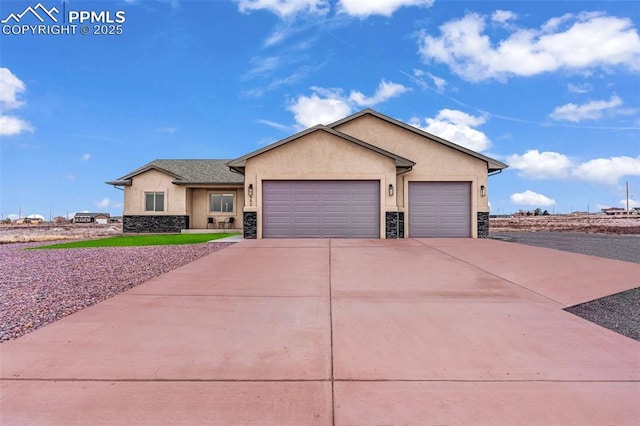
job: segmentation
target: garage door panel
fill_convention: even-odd
[[[263,238],[314,237],[379,238],[380,198],[379,181],[263,181]]]
[[[471,237],[471,209],[470,182],[409,182],[409,237]]]

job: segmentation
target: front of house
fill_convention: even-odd
[[[488,233],[488,176],[508,167],[502,163],[454,144],[372,110],[367,109],[326,126],[319,125],[234,160],[156,160],[108,184],[124,187],[124,232],[179,232],[184,229],[224,228],[243,230],[245,238],[320,238],[485,237]]]

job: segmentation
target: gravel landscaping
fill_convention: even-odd
[[[623,235],[599,234],[579,232],[504,232],[492,232],[490,237],[518,243],[573,252],[583,254],[636,263],[640,263],[640,235]]]
[[[231,243],[210,243],[186,245],[69,249],[32,251],[23,249],[45,244],[39,243],[0,244],[0,342],[16,338],[136,286],[164,273],[231,245]]]
[[[640,287],[636,288],[567,308],[565,310],[587,320],[631,338],[640,341]]]

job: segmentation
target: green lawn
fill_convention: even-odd
[[[184,244],[196,244],[227,237],[237,235],[237,233],[214,233],[210,234],[171,234],[133,235],[109,237],[100,239],[76,241],[72,242],[41,246],[31,248],[32,250],[45,249],[78,248],[115,247],[134,246],[169,245]]]

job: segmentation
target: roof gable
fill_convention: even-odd
[[[274,149],[310,134],[319,131],[326,132],[338,137],[341,139],[377,153],[392,159],[395,163],[396,167],[409,169],[416,164],[412,161],[380,148],[341,132],[323,125],[317,125],[260,149],[252,152],[227,163],[229,167],[242,173],[248,159],[252,158]]]
[[[335,129],[343,124],[356,120],[364,116],[368,115],[389,123],[409,131],[453,149],[486,162],[488,167],[488,172],[493,172],[508,168],[506,164],[471,150],[439,137],[403,122],[392,118],[371,109],[365,109],[356,113],[332,123],[326,126]]]

